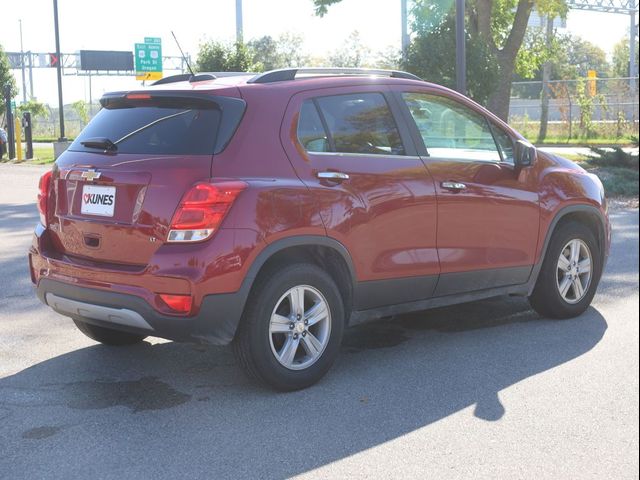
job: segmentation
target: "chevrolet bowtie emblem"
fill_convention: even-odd
[[[98,172],[94,170],[87,170],[82,173],[81,176],[84,179],[91,181],[95,180],[101,177],[101,172]]]

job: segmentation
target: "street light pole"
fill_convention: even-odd
[[[462,94],[466,94],[466,64],[465,41],[465,0],[456,0],[456,13],[455,17],[456,45],[456,90]]]
[[[243,19],[242,4],[242,0],[236,0],[236,43],[243,43]]]
[[[408,49],[409,45],[408,24],[408,13],[407,0],[401,0],[401,40],[402,56],[403,60],[407,60]]]
[[[60,50],[59,29],[57,0],[53,0],[54,18],[55,40],[57,63],[58,99],[59,111],[60,133],[59,142],[66,142],[65,134],[63,105],[62,84],[62,60]]]
[[[629,83],[631,91],[634,92],[636,88],[635,78],[638,74],[635,57],[636,51],[635,53],[637,28],[635,17],[635,9],[637,4],[637,0],[630,0],[629,4],[630,10],[630,17],[629,54]]]
[[[22,85],[22,89],[23,103],[27,102],[26,86],[25,67],[25,58],[23,46],[22,24],[22,20],[20,18],[19,21],[20,43],[21,65]]]

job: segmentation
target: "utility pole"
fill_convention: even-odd
[[[402,58],[406,61],[407,59],[409,43],[408,26],[408,13],[407,0],[401,0],[401,38]]]
[[[26,84],[25,67],[25,58],[23,46],[22,24],[22,20],[20,18],[19,21],[20,43],[21,65],[22,87],[23,104],[27,102]]]
[[[631,92],[635,92],[636,88],[636,78],[638,75],[637,65],[635,59],[636,51],[635,53],[636,44],[635,40],[637,35],[638,35],[635,17],[636,13],[635,11],[637,4],[637,0],[629,0],[630,16],[630,21],[629,50],[630,54],[629,61],[629,83]]]
[[[242,4],[242,0],[236,0],[236,43],[243,43],[243,19]]]
[[[465,0],[456,0],[455,30],[456,40],[456,90],[460,93],[466,95],[466,63],[465,40]]]
[[[60,133],[59,142],[66,142],[65,134],[63,105],[62,84],[62,60],[60,50],[59,29],[57,0],[53,0],[54,18],[55,40],[57,62],[56,67],[57,65],[58,99],[59,111]]]

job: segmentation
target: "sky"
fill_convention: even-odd
[[[143,41],[144,37],[161,37],[164,55],[180,55],[171,35],[173,29],[185,51],[195,58],[200,43],[207,39],[233,41],[235,37],[235,0],[195,0],[165,1],[110,0],[100,2],[93,0],[58,0],[61,50],[69,54],[83,49],[104,50],[133,50],[134,43]],[[375,52],[390,47],[400,48],[400,0],[345,0],[331,7],[328,14],[322,18],[315,17],[312,0],[243,0],[244,34],[245,40],[266,35],[277,36],[288,31],[303,35],[305,51],[313,55],[326,55],[339,47],[352,31],[357,30],[363,42]],[[55,51],[52,0],[0,0],[0,43],[6,51],[20,51],[19,19],[22,21],[24,51],[43,52]],[[610,55],[613,47],[629,30],[629,16],[577,11],[571,11],[567,21],[567,30],[601,47]],[[38,100],[52,104],[58,104],[55,69],[34,69],[34,93]],[[129,77],[93,77],[91,84],[91,95],[94,101],[105,91],[139,87],[140,83]],[[63,79],[64,101],[89,100],[89,78],[65,75]],[[21,89],[21,72],[15,69],[14,73]]]

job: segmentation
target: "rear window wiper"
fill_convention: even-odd
[[[189,109],[165,116],[152,121],[147,124],[132,131],[128,133],[114,142],[113,146],[117,148],[117,144],[118,144],[139,133],[143,131],[164,121],[192,112],[193,110]]]
[[[108,138],[100,137],[95,138],[90,138],[86,140],[80,142],[84,147],[98,149],[108,151],[117,151],[117,145]]]

